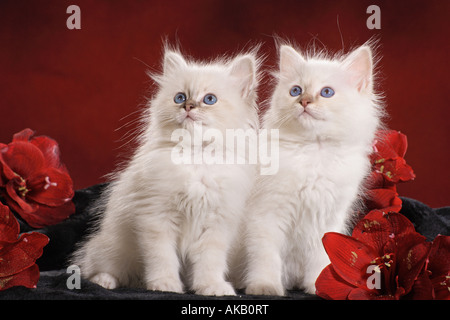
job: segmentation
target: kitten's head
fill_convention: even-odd
[[[151,122],[158,128],[165,130],[174,130],[178,128],[192,129],[194,122],[200,122],[207,128],[215,128],[220,130],[236,128],[257,128],[258,124],[256,101],[256,91],[258,83],[258,61],[254,53],[239,55],[232,59],[223,59],[208,63],[200,63],[186,59],[179,51],[166,48],[163,63],[163,71],[161,75],[153,76],[159,87],[158,92],[150,104]]]
[[[334,58],[328,58],[323,54],[305,56],[288,45],[282,45],[279,50],[280,59],[279,63],[278,82],[272,97],[271,107],[265,115],[265,125],[280,129],[280,138],[286,138],[292,140],[324,140],[343,141],[368,139],[373,139],[373,135],[379,125],[380,111],[373,89],[373,61],[371,48],[365,45],[358,48],[344,57]]]

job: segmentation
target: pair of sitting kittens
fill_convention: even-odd
[[[234,57],[205,62],[197,62],[182,55],[179,50],[165,46],[162,73],[150,75],[159,89],[148,103],[138,146],[126,166],[115,175],[95,210],[103,213],[96,229],[74,254],[72,262],[80,267],[82,276],[108,289],[124,286],[182,293],[189,289],[200,295],[235,295],[235,289],[245,289],[246,294],[265,295],[284,295],[287,289],[299,288],[308,293],[315,294],[315,282],[322,269],[330,263],[321,241],[325,232],[347,233],[355,204],[363,189],[364,180],[370,169],[369,157],[376,132],[380,127],[383,110],[374,89],[374,62],[370,45],[363,45],[345,55],[331,57],[325,53],[304,54],[290,45],[279,45],[279,70],[273,74],[274,88],[268,109],[264,114],[260,125],[257,98],[257,90],[261,72],[261,62],[255,50]],[[263,175],[257,170],[258,164],[240,163],[177,163],[173,161],[174,148],[184,144],[173,140],[173,133],[180,129],[195,136],[200,126],[203,130],[212,129],[226,136],[226,130],[276,130],[278,171]],[[204,150],[212,145],[230,151],[224,140],[204,138],[196,146]]]

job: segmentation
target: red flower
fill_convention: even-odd
[[[367,181],[367,191],[365,196],[366,212],[377,209],[386,212],[392,211],[399,212],[402,206],[402,202],[397,193],[397,183],[415,179],[415,174],[403,158],[406,152],[407,146],[407,139],[405,135],[393,130],[387,130],[378,132],[380,139],[374,142],[374,151],[370,157],[372,165],[372,171]]]
[[[35,262],[43,253],[43,248],[49,241],[48,237],[42,234],[35,232],[29,233],[25,233],[19,236],[19,224],[7,206],[0,204],[0,291],[15,286],[24,286],[30,288],[35,288],[39,278],[39,270]]]
[[[396,212],[384,213],[376,210],[371,212],[357,224],[353,232],[352,237],[336,233],[326,233],[323,239],[323,243],[331,262],[322,272],[316,282],[317,295],[327,299],[385,299],[446,297],[450,282],[448,277],[450,272],[449,237],[437,238],[433,244],[426,242],[424,237],[416,232],[411,222],[404,216]]]
[[[32,226],[38,228],[48,225],[55,224],[65,219],[76,210],[71,200],[74,194],[73,183],[66,168],[60,161],[58,144],[54,140],[44,136],[33,137],[34,133],[31,129],[26,129],[13,136],[13,141],[8,145],[0,144],[0,193],[5,199],[8,205]]]
[[[368,180],[365,202],[368,213],[354,228],[352,237],[336,233],[326,233],[323,238],[323,244],[331,262],[322,272],[316,282],[317,295],[327,299],[450,299],[450,236],[439,236],[431,243],[426,242],[424,237],[417,233],[409,220],[399,213],[402,203],[397,193],[397,183],[413,180],[415,176],[411,168],[403,159],[407,146],[406,136],[396,131],[390,130],[378,133],[382,138],[374,144],[374,152],[371,156],[372,170]]]
[[[434,240],[429,254],[427,266],[419,278],[414,285],[412,299],[429,299],[450,300],[450,237],[439,235]]]
[[[373,171],[382,175],[386,182],[396,183],[413,180],[415,176],[410,166],[406,164],[404,157],[407,147],[407,139],[405,135],[395,130],[387,130],[379,133],[381,139],[377,141],[374,146],[375,152],[371,155],[371,159],[373,166]]]
[[[375,210],[379,210],[385,212],[391,212],[389,211],[399,212],[402,206],[402,200],[398,196],[397,191],[390,189],[373,189],[367,191],[366,198],[366,209],[369,211]]]

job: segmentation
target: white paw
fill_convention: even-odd
[[[236,295],[234,290],[231,284],[225,281],[220,283],[214,284],[196,286],[194,289],[196,294],[200,295],[211,296],[232,296]]]
[[[183,286],[181,282],[182,281],[176,280],[163,279],[163,280],[154,281],[151,283],[147,284],[147,290],[157,291],[174,292],[179,293],[183,293]]]
[[[315,294],[316,292],[315,282],[310,284],[305,284],[303,287],[303,289],[306,293],[311,294]]]
[[[118,282],[117,278],[116,278],[108,273],[99,273],[94,276],[90,278],[90,281],[95,283],[107,289],[113,289],[117,288],[119,283]]]
[[[284,294],[284,290],[282,286],[280,285],[273,284],[267,283],[252,283],[254,284],[249,284],[246,289],[245,293],[249,295],[266,295],[283,296]]]

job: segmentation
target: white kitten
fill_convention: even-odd
[[[140,146],[125,169],[119,173],[104,196],[104,213],[98,229],[75,254],[73,263],[79,265],[83,276],[107,288],[115,288],[119,286],[143,286],[150,290],[183,292],[185,287],[203,295],[235,295],[232,285],[225,280],[229,251],[236,235],[247,197],[252,187],[255,168],[248,165],[228,164],[177,164],[172,161],[174,147],[179,144],[171,138],[175,130],[183,129],[194,136],[201,122],[203,128],[213,128],[223,133],[228,129],[258,129],[256,95],[258,62],[253,53],[240,55],[231,60],[225,59],[209,63],[198,63],[186,60],[177,50],[165,49],[162,74],[152,76],[158,84],[159,89],[153,100],[149,102],[148,118],[149,123],[140,140]],[[220,147],[220,141],[212,141]],[[203,141],[203,146],[210,141]]]
[[[372,150],[372,142],[379,126],[382,113],[373,90],[373,64],[370,46],[363,46],[341,58],[328,58],[322,54],[305,57],[290,46],[282,45],[280,51],[278,82],[272,97],[271,105],[264,118],[264,128],[279,128],[280,144],[280,167],[277,174],[270,176],[259,176],[254,193],[249,201],[245,243],[247,258],[247,269],[245,282],[247,294],[283,295],[286,289],[301,288],[310,293],[315,293],[315,281],[321,271],[330,262],[321,241],[325,232],[347,232],[353,207],[362,188],[361,184],[369,171],[369,154]]]

